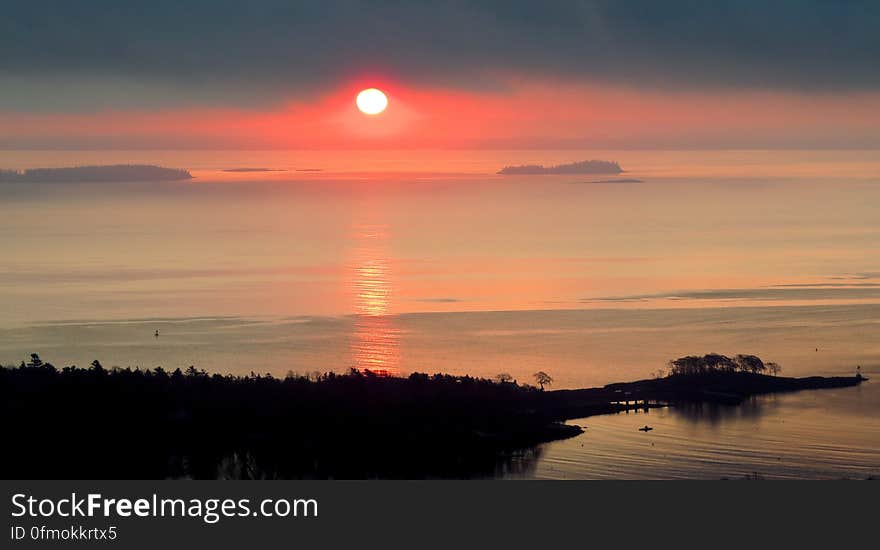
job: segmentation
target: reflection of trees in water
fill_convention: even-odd
[[[543,445],[537,445],[528,448],[498,453],[471,453],[459,456],[450,462],[448,456],[438,456],[433,460],[422,460],[408,468],[405,477],[400,473],[378,472],[369,467],[359,470],[357,464],[348,465],[350,478],[398,477],[423,478],[445,478],[454,479],[527,477],[533,474],[538,461],[543,454]],[[297,479],[326,478],[326,472],[322,472],[319,463],[312,461],[304,462],[297,460],[279,462],[276,457],[272,460],[276,465],[260,459],[259,453],[251,450],[242,450],[229,453],[219,458],[206,456],[188,457],[170,461],[173,465],[167,475],[180,478],[204,477],[192,465],[199,463],[202,468],[211,466],[205,462],[216,460],[215,470],[217,479],[236,480]],[[350,457],[355,463],[357,457]]]
[[[538,462],[542,456],[544,451],[544,445],[538,445],[536,446],[519,450],[499,456],[494,474],[494,478],[519,477],[526,477],[531,476],[534,472]]]
[[[222,458],[217,466],[217,479],[226,480],[259,480],[272,479],[268,472],[261,468],[253,454],[249,452],[233,452]]]
[[[765,396],[754,396],[746,399],[738,405],[728,405],[708,402],[700,403],[688,403],[684,402],[670,408],[671,414],[676,417],[691,423],[707,423],[714,427],[719,426],[724,423],[741,420],[753,420],[775,412],[780,405],[776,395],[767,395]]]

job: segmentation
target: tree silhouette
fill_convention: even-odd
[[[532,376],[535,378],[537,384],[539,384],[541,390],[543,391],[545,385],[551,385],[553,381],[552,377],[543,371],[539,371]]]
[[[768,370],[774,374],[778,374],[782,367],[775,363],[775,371],[770,367],[770,363],[765,363],[759,357],[752,355],[739,354],[732,358],[722,355],[713,353],[702,356],[686,356],[668,362],[669,374],[673,376],[696,376],[721,373],[735,373],[762,374]]]
[[[740,354],[735,356],[734,361],[741,372],[748,372],[754,374],[758,374],[764,372],[766,369],[764,362],[758,357],[754,355],[746,355]]]

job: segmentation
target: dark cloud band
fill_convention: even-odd
[[[112,0],[6,0],[0,24],[0,110],[66,106],[63,94],[36,93],[50,81],[119,83],[117,87],[99,85],[95,101],[135,102],[148,96],[154,102],[204,101],[237,103],[266,100],[295,90],[302,93],[365,74],[457,87],[481,88],[501,86],[493,77],[500,74],[536,75],[640,87],[740,88],[865,91],[880,88],[876,61],[880,56],[880,3],[874,1],[742,0],[733,2],[579,1],[564,2],[502,1],[460,1],[440,2],[384,1],[190,0],[131,2]]]

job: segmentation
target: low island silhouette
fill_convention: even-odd
[[[618,179],[611,179],[593,180],[588,183],[644,183],[644,180],[632,178],[622,178]]]
[[[169,168],[153,165],[121,164],[119,165],[104,165],[50,168],[34,168],[22,170],[10,170],[0,169],[0,183],[17,183],[21,182],[36,183],[108,182],[175,181],[193,179],[189,171],[182,169]]]
[[[716,354],[678,358],[651,379],[578,390],[544,390],[554,382],[547,372],[534,373],[535,385],[521,384],[505,373],[493,380],[463,376],[415,373],[407,377],[381,376],[366,370],[301,376],[291,372],[284,378],[255,373],[245,376],[209,374],[192,366],[184,370],[105,368],[97,359],[87,368],[70,366],[59,369],[34,354],[18,366],[0,367],[0,394],[6,426],[0,463],[7,478],[32,479],[161,478],[461,478],[490,477],[501,471],[512,471],[540,453],[540,443],[579,435],[583,429],[563,421],[594,415],[705,402],[735,405],[754,394],[855,386],[867,379],[861,376],[792,378],[779,376],[780,367],[752,355],[727,356]]]
[[[597,160],[586,160],[552,166],[534,165],[506,166],[496,173],[506,175],[567,175],[590,174],[619,174],[624,172],[618,163],[613,161]]]

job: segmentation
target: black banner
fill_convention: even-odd
[[[837,547],[858,542],[872,522],[872,502],[878,495],[874,484],[853,482],[509,482],[487,481],[287,481],[258,482],[172,481],[155,482],[139,481],[91,482],[3,481],[4,549],[72,546],[104,546],[122,549],[198,547],[203,548],[336,548],[345,545],[392,548],[452,545],[463,547],[544,547],[555,544],[639,546],[653,544],[694,547],[720,544],[741,544],[760,547],[801,545]]]

